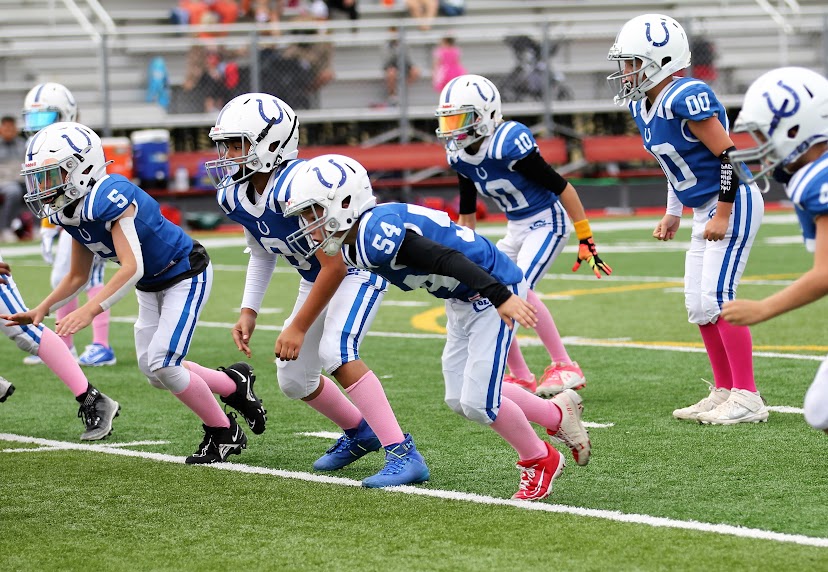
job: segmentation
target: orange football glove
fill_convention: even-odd
[[[587,262],[598,279],[602,278],[601,277],[600,271],[607,275],[611,275],[612,271],[611,267],[607,264],[598,256],[596,246],[592,237],[581,239],[580,242],[576,261],[572,269],[573,273],[578,270],[582,262]]]

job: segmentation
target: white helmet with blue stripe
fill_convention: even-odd
[[[21,174],[25,179],[26,186],[25,203],[38,218],[45,218],[61,210],[89,193],[96,182],[106,175],[106,161],[100,137],[90,128],[79,123],[67,122],[59,122],[45,127],[30,138],[27,147]]]
[[[59,122],[73,122],[77,120],[77,104],[70,90],[61,84],[49,82],[37,85],[30,90],[26,96],[22,113],[24,123],[23,128],[24,132],[31,135],[49,125]]]
[[[452,79],[442,90],[438,107],[435,113],[438,121],[437,137],[444,140],[446,149],[453,152],[462,149],[483,138],[492,135],[498,125],[502,122],[501,99],[498,89],[492,82],[483,76],[468,74]]]
[[[297,115],[289,105],[277,97],[263,93],[249,93],[235,97],[224,106],[209,134],[218,147],[218,159],[206,162],[206,169],[217,189],[222,189],[247,179],[257,172],[270,172],[276,170],[282,162],[297,158],[298,152],[299,124]],[[228,157],[228,144],[238,139],[244,147],[238,157]]]

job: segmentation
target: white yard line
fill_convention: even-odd
[[[662,517],[544,503],[497,498],[483,495],[409,486],[386,488],[384,492],[395,494],[405,494],[495,506],[507,506],[513,508],[594,518],[623,523],[644,525],[652,527],[691,530],[700,532],[810,546],[828,548],[828,538],[812,537],[730,525],[678,520]],[[89,451],[183,465],[185,457],[124,449],[120,447],[64,442],[12,434],[0,434],[0,441],[35,444],[55,449],[66,450]],[[221,470],[247,474],[266,475],[309,482],[356,487],[362,486],[360,481],[338,477],[253,466],[237,463],[219,463],[192,468],[194,470]]]

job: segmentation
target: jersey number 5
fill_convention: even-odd
[[[376,234],[372,243],[373,247],[387,254],[389,254],[393,252],[395,244],[390,238],[401,234],[402,230],[398,227],[385,222],[380,222],[380,226],[385,236],[384,238],[381,234]]]
[[[122,209],[126,207],[128,203],[128,201],[126,197],[118,192],[115,188],[107,196],[108,199],[115,204],[118,208]]]

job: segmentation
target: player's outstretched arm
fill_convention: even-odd
[[[817,230],[816,237],[816,247],[813,268],[784,289],[761,301],[741,300],[735,300],[724,304],[722,310],[722,317],[728,321],[737,325],[751,325],[767,320],[784,313],[808,304],[828,295],[828,216],[820,216],[816,221]]]
[[[688,126],[692,134],[700,141],[717,157],[721,159],[721,187],[715,215],[707,222],[703,236],[706,240],[715,241],[724,239],[729,225],[729,220],[739,185],[739,180],[732,169],[728,155],[735,147],[732,140],[716,116],[698,121],[687,121]]]

